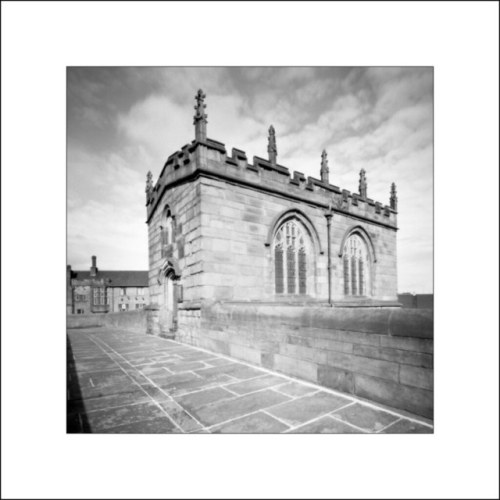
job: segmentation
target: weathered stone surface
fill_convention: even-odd
[[[384,380],[359,374],[355,374],[355,394],[361,397],[387,405],[409,411],[415,414],[433,419],[433,392],[428,390],[407,386],[387,380]]]
[[[303,425],[289,432],[292,433],[304,433],[308,434],[315,433],[335,433],[333,434],[342,433],[346,433],[350,434],[363,433],[364,431],[355,428],[339,420],[327,415],[310,423]]]
[[[214,367],[219,366],[223,366],[229,364],[231,364],[233,361],[229,359],[225,358],[210,358],[206,360],[206,363]]]
[[[292,358],[274,353],[273,360],[273,368],[284,373],[302,378],[309,381],[316,382],[317,380],[317,364]]]
[[[181,386],[181,384],[187,382],[195,380],[199,378],[195,374],[190,372],[171,375],[161,376],[154,375],[149,377],[156,385],[167,392],[169,392]]]
[[[327,414],[349,403],[348,399],[339,396],[335,396],[325,392],[318,392],[311,395],[307,395],[292,401],[288,402],[267,410],[268,413],[275,416],[292,426],[295,426],[322,415]]]
[[[426,389],[433,390],[433,370],[425,368],[421,368],[412,366],[402,365],[400,369],[400,382],[403,384],[415,387]]]
[[[224,421],[229,425],[242,417],[242,432],[251,432],[244,430],[260,427],[261,432],[271,432],[267,426],[270,420],[249,418],[259,412],[272,412],[274,407],[283,406],[283,402],[269,401],[269,393],[281,395],[289,402],[302,400],[310,413],[302,424],[293,428],[294,432],[312,432],[313,424],[310,429],[306,424],[322,421],[325,409],[322,404],[311,404],[309,399],[301,396],[308,394],[312,397],[321,394],[332,396],[328,392],[263,371],[234,361],[224,365],[197,370],[206,374],[202,375],[190,373],[171,374],[153,362],[150,374],[155,375],[158,381],[175,381],[174,386],[163,389],[159,388],[142,371],[143,365],[136,367],[128,363],[125,359],[136,360],[148,357],[148,351],[154,359],[158,353],[170,352],[172,359],[168,366],[199,361],[200,356],[213,361],[214,356],[196,349],[156,338],[139,336],[121,331],[96,331],[92,341],[87,332],[74,335],[73,355],[68,366],[68,386],[79,399],[69,399],[67,406],[67,432],[93,432],[91,424],[98,411],[102,411],[104,426],[96,432],[188,432],[203,433],[210,432],[203,423],[197,420],[196,412],[220,403],[227,403],[251,396],[257,399],[250,401],[243,399],[242,408],[226,410],[239,415]],[[115,388],[117,378],[122,373],[127,379],[127,391],[96,398],[86,398],[81,394],[80,383],[86,388],[94,384],[93,373],[104,387]],[[378,387],[392,390],[403,387],[407,392],[403,394],[404,402],[412,401],[420,404],[419,398],[424,393],[433,394],[429,391],[400,384],[384,386],[382,379],[375,379]],[[73,359],[91,361],[94,357],[107,363],[107,368],[98,372],[76,373]],[[161,411],[161,416],[151,415],[148,411],[124,410],[129,407],[141,406],[153,404]],[[256,392],[242,396],[237,396],[225,388],[229,384],[247,390],[258,388]],[[269,388],[260,389],[252,384],[259,384],[275,376],[279,383]],[[366,413],[366,405],[360,403],[356,411],[361,414]],[[228,368],[234,374],[245,378],[239,378],[219,371]],[[327,427],[317,428],[318,432],[327,432]],[[359,390],[359,380],[355,379],[355,388]],[[341,433],[342,424],[338,429],[329,429]],[[408,415],[398,415],[404,421]],[[163,417],[169,422],[161,424]],[[111,355],[102,355],[104,350]],[[418,427],[414,432],[423,432]],[[396,389],[395,396],[401,396]],[[290,424],[284,424],[289,431]],[[360,419],[369,417],[360,415]],[[278,417],[270,417],[278,421]]]
[[[176,401],[170,400],[159,401],[159,404],[163,410],[176,425],[184,432],[189,432],[198,431],[202,429],[202,425],[190,414],[180,405]]]
[[[385,336],[381,336],[380,341],[381,347],[386,347],[416,352],[426,353],[433,354],[433,344],[432,340],[424,339],[411,338],[399,337]]]
[[[244,365],[237,363],[231,363],[233,364],[219,366],[217,367],[196,370],[196,374],[200,376],[205,378],[210,377],[215,374],[226,374],[239,379],[243,380],[251,378],[258,376],[263,373],[257,369]]]
[[[425,309],[401,309],[393,311],[393,312],[390,318],[389,326],[391,335],[396,336],[424,338],[433,338],[433,310]]]
[[[263,389],[269,387],[270,387],[285,383],[286,379],[279,377],[275,375],[265,375],[258,378],[245,381],[237,383],[231,384],[226,385],[226,388],[239,394],[245,394]]]
[[[174,373],[191,371],[207,367],[202,363],[197,361],[193,361],[195,362],[179,363],[169,366],[169,370]]]
[[[197,408],[223,399],[234,398],[234,394],[220,387],[215,387],[215,388],[198,391],[194,393],[176,397],[175,400],[183,407],[189,410]]]
[[[289,427],[265,413],[259,412],[254,414],[242,417],[222,425],[214,427],[212,430],[213,433],[280,433],[286,431]]]
[[[407,419],[400,419],[383,430],[382,433],[393,434],[398,434],[402,433],[407,434],[433,434],[433,428],[417,423]]]
[[[356,403],[334,412],[331,417],[337,418],[343,421],[351,424],[366,431],[375,432],[379,432],[392,422],[396,421],[399,417],[386,412],[369,407],[360,408],[360,404]]]
[[[97,433],[102,432],[107,429],[118,425],[127,424],[160,417],[164,414],[154,403],[142,403],[116,408],[99,410],[87,412],[87,418],[92,432]]]
[[[195,413],[196,418],[205,425],[209,426],[242,416],[246,414],[270,407],[290,399],[286,396],[270,390],[265,390],[259,392],[237,397],[229,401],[224,401],[213,403],[203,407]]]
[[[377,377],[384,379],[398,381],[398,377],[399,365],[396,363],[342,353],[332,352],[328,352],[328,365],[337,368],[356,373],[360,373]]]
[[[177,433],[181,432],[175,424],[165,416],[158,418],[119,425],[112,427],[103,430],[103,433],[146,434],[156,434]]]
[[[293,397],[302,396],[313,392],[317,392],[317,388],[292,381],[274,388],[276,390],[285,394]]]
[[[406,364],[416,366],[420,366],[428,368],[432,368],[433,362],[433,356],[429,354],[389,348],[381,348],[363,345],[354,345],[353,354],[366,357],[396,362],[402,364]]]
[[[325,365],[318,365],[318,384],[322,385],[326,387],[344,392],[350,394],[354,392],[354,377],[352,372]]]

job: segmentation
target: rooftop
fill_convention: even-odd
[[[104,280],[108,286],[127,287],[135,286],[144,287],[148,287],[148,271],[104,271],[98,270],[95,276],[91,276],[91,271],[72,271],[71,278],[81,281],[94,279],[99,280]]]

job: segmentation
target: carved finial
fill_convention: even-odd
[[[327,154],[326,150],[323,150],[321,156],[321,166],[320,173],[321,181],[325,183],[329,183],[329,172]]]
[[[269,160],[271,164],[276,165],[277,161],[277,150],[275,134],[275,130],[272,124],[269,129],[268,142],[268,150]]]
[[[394,182],[391,184],[390,199],[390,208],[396,211],[397,211],[398,198],[397,197],[396,186]]]
[[[202,89],[199,89],[195,97],[196,101],[196,105],[194,106],[195,112],[194,118],[195,132],[195,139],[198,141],[206,141],[207,135],[206,127],[207,121],[207,115],[205,112],[206,104],[203,102],[206,96]]]
[[[147,175],[146,184],[146,190],[145,188],[146,195],[146,199],[148,202],[153,188],[152,174],[151,171],[148,171]]]
[[[359,189],[359,194],[362,198],[366,199],[367,197],[367,188],[366,171],[362,168],[360,172]]]

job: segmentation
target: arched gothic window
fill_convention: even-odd
[[[343,254],[344,293],[347,296],[366,296],[370,295],[370,257],[366,243],[358,234],[351,234],[344,243]]]
[[[302,225],[295,218],[287,221],[279,228],[274,237],[273,247],[275,268],[275,290],[277,294],[296,294],[305,295],[307,292],[307,280],[308,274],[307,257],[309,246],[308,236]]]
[[[174,238],[174,221],[171,213],[170,208],[167,207],[164,212],[162,224],[160,227],[161,229],[161,236],[162,246],[165,246],[173,242]]]

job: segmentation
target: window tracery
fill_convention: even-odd
[[[343,265],[344,287],[344,294],[348,296],[365,296],[369,295],[370,285],[369,281],[370,271],[370,258],[367,246],[364,240],[357,234],[352,234],[347,239],[344,245],[343,252]]]
[[[305,295],[307,292],[307,258],[308,247],[307,236],[304,229],[296,219],[292,219],[285,222],[278,230],[275,235],[274,240],[275,282],[275,290],[277,294],[296,294]]]

